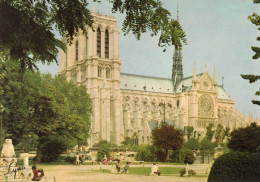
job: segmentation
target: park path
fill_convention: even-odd
[[[37,167],[43,168],[45,172],[45,176],[48,176],[48,182],[54,181],[52,176],[55,176],[56,182],[90,182],[88,181],[95,182],[134,182],[173,182],[171,181],[178,182],[206,182],[208,178],[204,177],[190,177],[168,176],[144,176],[125,174],[118,174],[96,173],[92,172],[92,170],[105,169],[109,169],[114,168],[114,166],[94,165],[83,165],[79,166],[71,165],[45,165]],[[205,172],[209,166],[208,164],[195,164],[190,166],[193,169],[199,174],[205,174]],[[159,168],[163,166],[176,167],[185,167],[185,165],[159,165],[158,164]],[[141,165],[132,165],[132,167],[144,167]],[[143,166],[146,167],[151,167],[151,164],[147,164]]]

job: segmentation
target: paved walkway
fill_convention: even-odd
[[[48,182],[54,181],[52,176],[55,176],[56,182],[83,182],[87,181],[98,182],[115,182],[119,181],[126,182],[164,182],[206,182],[208,178],[204,177],[190,177],[168,176],[144,176],[125,174],[117,174],[97,173],[93,173],[92,170],[105,169],[111,169],[113,166],[95,165],[84,165],[80,166],[70,165],[52,165],[48,166],[38,166],[39,168],[43,168],[45,172],[45,176],[48,176]],[[209,166],[208,164],[195,164],[190,166],[193,169],[199,174],[205,174],[205,172]],[[182,166],[178,165],[169,165],[172,167],[185,167],[185,165]],[[133,167],[143,167],[142,165],[130,165]],[[151,164],[148,164],[143,166],[145,167],[151,167]],[[160,169],[160,167],[167,165],[158,165]]]

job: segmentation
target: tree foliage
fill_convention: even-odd
[[[214,147],[217,146],[215,144],[211,142],[212,141],[206,138],[205,138],[201,140],[203,141],[200,142],[200,149],[203,150],[210,151],[214,151]]]
[[[253,24],[257,26],[259,31],[260,31],[260,16],[258,14],[254,13],[250,16],[248,16],[248,18]],[[251,75],[253,74],[247,75],[243,75],[242,73],[241,77],[244,79],[250,80],[249,81],[249,83],[253,83],[257,81],[258,80],[260,80],[260,75]],[[251,48],[254,53],[255,53],[252,58],[254,59],[258,59],[260,56],[260,47],[258,47],[252,46]],[[252,100],[252,103],[255,104],[260,105],[260,101],[258,100]],[[260,2],[259,0],[254,0],[253,2],[257,4],[259,4]],[[260,91],[258,91],[254,94],[258,96],[260,95]],[[257,37],[256,41],[260,41],[260,37]]]
[[[211,141],[215,132],[216,131],[212,130],[214,125],[212,124],[214,123],[210,123],[206,128],[206,138]]]
[[[190,137],[193,135],[194,129],[192,126],[187,126],[183,129],[185,129],[185,133],[187,137],[188,140],[190,140]]]
[[[0,3],[0,50],[6,50],[11,57],[19,62],[22,68],[37,68],[35,63],[38,61],[45,63],[57,62],[58,47],[65,51],[65,46],[62,41],[57,40],[52,32],[56,30],[70,42],[78,33],[80,29],[86,34],[86,26],[92,27],[94,21],[90,11],[87,7],[88,3],[87,0],[22,0],[2,0]],[[121,13],[126,15],[123,24],[123,31],[125,35],[131,32],[139,39],[143,33],[150,32],[151,36],[159,35],[159,41],[158,45],[162,47],[173,45],[178,48],[182,48],[182,43],[186,43],[185,34],[178,21],[171,19],[171,13],[163,7],[161,1],[157,0],[133,0],[129,1],[117,0],[113,1],[109,1],[113,6],[111,10],[114,13]]]
[[[185,142],[184,144],[184,148],[187,148],[193,150],[198,150],[200,147],[200,143],[198,139],[192,138],[191,139]]]
[[[233,131],[232,131],[230,135],[231,137],[228,144],[228,147],[233,150],[238,151],[244,152],[249,151],[247,152],[252,152],[257,153],[255,152],[260,151],[260,126],[255,123],[252,123],[251,125],[244,128],[240,128]]]
[[[249,181],[247,182],[259,181],[260,177],[260,157],[255,154],[250,153],[246,152],[241,152],[235,151],[237,152],[230,152],[222,155],[216,159],[211,168],[210,173],[208,178],[208,182],[215,182],[226,181],[230,182]]]
[[[3,94],[0,102],[3,106],[3,126],[6,130],[9,137],[13,139],[15,145],[21,142],[25,143],[29,141],[34,141],[30,144],[36,145],[38,153],[37,158],[39,163],[42,155],[42,151],[46,145],[44,144],[50,139],[45,136],[59,139],[60,135],[62,137],[59,141],[65,142],[61,145],[65,147],[71,147],[79,142],[86,143],[89,131],[91,107],[91,101],[86,92],[86,90],[81,90],[85,87],[79,87],[57,77],[53,78],[49,75],[43,75],[38,72],[33,72],[28,70],[25,72],[20,72],[17,63],[13,61],[6,60],[1,66],[0,73],[6,75],[3,80],[0,81],[0,84],[3,89]],[[69,98],[74,98],[76,94],[81,95],[76,91],[80,89],[82,96],[82,100],[77,100],[77,104],[71,101]],[[59,82],[63,86],[67,84],[67,89],[71,91],[66,94],[60,91],[59,85],[53,83]],[[81,113],[82,105],[84,105],[85,111]],[[34,147],[29,145],[28,147]]]
[[[161,148],[165,150],[166,151],[166,155],[168,155],[168,150],[179,150],[183,144],[184,140],[184,135],[182,131],[174,127],[167,124],[163,125],[162,124],[161,128],[155,128],[152,132],[152,144],[158,148],[160,149]]]
[[[155,160],[155,158],[156,148],[154,146],[142,144],[138,146],[137,149],[137,153],[135,157],[136,160],[141,161],[145,161],[150,162]]]

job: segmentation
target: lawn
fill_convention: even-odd
[[[151,167],[130,167],[129,172],[129,174],[142,175],[147,175],[151,173]],[[160,167],[159,169],[161,172],[162,177],[164,175],[168,175],[179,174],[179,173],[182,168],[180,167]]]
[[[149,175],[151,172],[151,167],[130,167],[129,172],[129,174],[136,175]],[[159,170],[161,171],[161,175],[163,176],[178,175],[179,175],[179,173],[182,168],[178,167],[160,167]],[[111,173],[111,171],[106,169],[101,169],[99,170],[93,170],[93,172],[104,173]]]

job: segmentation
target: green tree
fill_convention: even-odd
[[[225,136],[227,136],[228,137],[230,133],[230,129],[231,128],[227,127],[225,129]]]
[[[206,138],[211,141],[215,132],[216,131],[212,130],[214,125],[212,124],[214,123],[210,123],[206,128]]]
[[[138,146],[137,149],[137,153],[135,159],[139,161],[148,161],[146,162],[154,161],[154,157],[156,150],[154,146],[142,144]]]
[[[217,146],[211,142],[212,141],[206,138],[204,138],[200,143],[200,147],[202,159],[202,163],[204,163],[205,152],[209,152],[210,153],[214,151],[214,147]]]
[[[161,148],[165,150],[167,158],[168,156],[168,150],[179,150],[183,144],[184,140],[184,135],[182,131],[174,127],[167,124],[163,125],[162,124],[161,128],[155,128],[152,132],[152,144],[158,148],[160,149]]]
[[[104,157],[105,154],[108,158],[110,155],[111,148],[115,146],[115,145],[112,144],[106,140],[102,140],[100,141],[99,142],[94,144],[93,146],[96,147],[100,148],[99,149],[98,151],[96,160],[99,162],[102,161],[102,160]]]
[[[231,132],[229,141],[228,146],[229,148],[235,151],[247,152],[251,152],[255,153],[260,150],[260,126],[255,123],[250,124],[252,125],[246,127],[237,129]]]
[[[123,139],[125,140],[120,143],[124,146],[130,146],[134,145],[134,143],[133,139],[130,138],[130,137],[126,137]]]
[[[93,147],[101,147],[105,146],[112,147],[116,145],[112,144],[106,140],[100,140],[99,142],[94,144]]]
[[[2,113],[3,117],[3,125],[9,137],[13,139],[15,145],[21,143],[20,147],[37,147],[37,162],[41,162],[42,151],[46,145],[45,144],[47,141],[46,136],[59,138],[59,136],[62,136],[63,146],[68,147],[82,142],[86,143],[86,138],[88,137],[89,127],[89,120],[91,109],[91,102],[85,90],[81,90],[85,87],[80,87],[70,84],[63,80],[63,84],[67,84],[70,88],[70,94],[64,94],[57,89],[50,75],[42,75],[38,72],[32,72],[28,70],[25,72],[19,72],[19,65],[15,62],[6,60],[1,66],[0,72],[6,75],[4,79],[0,80],[0,84],[4,91],[0,102],[3,106],[4,112]],[[73,98],[76,93],[83,100],[77,100],[77,104],[70,102],[69,95]],[[30,145],[23,145],[29,141],[31,141]],[[86,110],[83,113],[80,106]],[[72,111],[70,106],[74,106]],[[78,88],[80,92],[76,92]]]
[[[252,23],[258,27],[258,30],[260,30],[260,16],[258,14],[254,13],[252,15],[247,18],[252,22]],[[241,77],[244,79],[248,79],[249,81],[249,83],[253,83],[260,79],[260,75],[243,75],[242,73]],[[252,58],[254,59],[258,59],[260,56],[260,47],[258,47],[252,46],[251,48],[255,54],[254,55]],[[252,100],[252,103],[255,104],[260,105],[260,101],[258,100]],[[253,2],[259,4],[260,2],[259,0],[253,0]],[[260,95],[260,91],[258,91],[254,94],[258,96]],[[257,37],[256,41],[260,41],[260,37]]]
[[[188,141],[193,134],[194,128],[191,126],[187,126],[183,129],[185,130],[185,133],[187,136]]]
[[[80,29],[86,34],[85,25],[91,27],[94,21],[90,11],[87,7],[88,3],[87,0],[65,0],[61,1],[55,0],[2,0],[0,3],[0,49],[7,51],[12,58],[19,62],[22,68],[27,67],[31,69],[37,66],[34,64],[38,61],[45,63],[57,62],[58,47],[65,50],[65,46],[61,41],[57,40],[52,32],[56,30],[70,42]],[[159,41],[158,45],[162,47],[173,45],[177,48],[182,48],[182,43],[186,43],[185,34],[178,21],[171,19],[171,15],[169,11],[162,7],[161,1],[157,0],[133,0],[129,1],[116,0],[108,2],[113,4],[112,13],[121,13],[126,15],[123,24],[123,31],[125,35],[131,32],[140,40],[141,34],[149,31],[152,36],[159,35]]]
[[[187,148],[193,150],[198,150],[200,148],[200,144],[198,139],[192,138],[191,139],[185,142],[184,144],[184,148]]]

